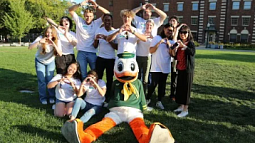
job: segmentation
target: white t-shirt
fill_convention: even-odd
[[[87,25],[85,21],[75,13],[74,12],[73,19],[76,24],[76,30],[77,46],[76,46],[78,51],[83,51],[95,53],[97,52],[97,48],[96,50],[93,45],[94,41],[95,34],[96,30],[100,27],[102,23],[102,19],[100,18],[97,19],[92,21],[93,22],[89,25]]]
[[[69,102],[73,101],[76,96],[74,92],[74,90],[70,84],[71,83],[67,80],[63,81],[65,82],[58,83],[55,89],[55,95],[57,99],[62,101]],[[75,85],[79,90],[80,84],[81,86],[81,81],[79,79],[71,78],[71,80]],[[54,76],[50,82],[53,82],[61,79],[62,78],[62,74],[57,74],[55,77]]]
[[[140,40],[138,41],[137,46],[136,52],[136,56],[140,56],[145,57],[152,55],[150,53],[150,45],[152,41],[152,39],[151,38],[147,38],[147,40],[148,41],[144,42]]]
[[[98,46],[99,50],[98,53],[98,57],[104,58],[107,59],[115,59],[115,49],[113,49],[111,45],[105,40],[103,39],[99,39],[99,43]],[[115,29],[108,31],[104,28],[106,27],[102,27],[100,28],[96,31],[95,36],[95,38],[97,34],[102,34],[106,36],[110,35],[116,32],[119,29]]]
[[[118,34],[116,38],[118,45],[118,47],[117,54],[122,53],[124,53],[126,51],[130,53],[132,53],[136,54],[136,47],[138,39],[135,35],[129,32],[125,31],[121,32],[123,33]],[[137,31],[137,29],[133,27],[131,28],[136,31]]]
[[[136,27],[139,33],[141,33],[145,30],[146,26],[146,22],[148,21],[140,17],[136,16],[135,15],[133,23]],[[152,19],[150,19],[154,21],[154,26],[152,30],[152,35],[153,37],[157,35],[157,32],[158,28],[164,23],[160,23],[160,17],[155,18]]]
[[[43,49],[41,44],[38,44],[37,49],[38,47],[38,49],[35,56],[38,61],[44,64],[47,64],[52,62],[53,60],[54,62],[55,57],[54,53],[54,49],[53,45],[46,45],[46,49],[45,52],[47,53],[43,54],[40,53],[42,53],[42,49]],[[38,37],[37,37],[35,41],[31,44],[33,44],[39,41],[44,37],[40,36]],[[58,42],[58,47],[61,47],[61,43],[59,39]]]
[[[98,90],[94,88],[94,87],[89,84],[85,84],[84,87],[89,90],[86,91],[86,96],[84,100],[87,102],[88,102],[94,105],[101,106],[102,106],[102,105],[105,100],[105,96],[101,96],[98,91]],[[99,87],[104,88],[106,88],[106,85],[104,81],[100,79],[99,78],[98,83]]]
[[[150,72],[155,72],[170,73],[171,71],[171,57],[169,53],[169,48],[171,48],[166,46],[168,45],[164,42],[163,44],[162,42],[154,53],[152,53],[152,59],[151,68]],[[155,37],[154,37],[151,43],[150,47],[153,47],[162,39],[161,36],[157,36]],[[172,44],[176,43],[174,41],[170,40],[170,43]]]
[[[62,48],[62,53],[63,55],[74,54],[74,47],[67,39],[63,33],[65,32],[62,30],[60,31],[59,29],[55,28],[57,32],[59,40],[60,40]],[[75,33],[71,31],[69,31],[67,35],[69,38],[70,39],[76,39],[76,33]]]

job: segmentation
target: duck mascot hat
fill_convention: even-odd
[[[71,143],[90,143],[94,141],[105,132],[109,130],[120,123],[125,122],[129,124],[135,136],[139,143],[174,143],[174,139],[171,134],[167,127],[159,123],[152,124],[149,129],[145,124],[142,111],[146,110],[147,107],[142,83],[141,81],[137,79],[138,73],[138,65],[135,58],[135,54],[131,53],[122,53],[117,55],[114,67],[114,74],[117,80],[114,81],[112,87],[110,100],[108,106],[110,112],[106,114],[102,120],[90,126],[84,130],[82,121],[78,119],[71,121],[67,121],[63,126],[61,130],[65,138]]]

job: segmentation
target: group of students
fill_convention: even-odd
[[[188,107],[194,70],[194,62],[195,48],[190,28],[184,24],[179,25],[177,18],[174,16],[170,18],[169,23],[165,24],[163,29],[159,35],[157,35],[158,29],[163,23],[167,16],[164,12],[149,3],[143,5],[132,10],[125,9],[120,12],[123,21],[123,25],[119,29],[112,28],[113,18],[109,11],[102,7],[92,0],[86,0],[78,4],[74,5],[69,8],[69,12],[76,25],[76,33],[69,30],[72,28],[72,20],[65,16],[61,18],[59,25],[49,18],[46,19],[50,25],[45,31],[42,36],[38,37],[29,47],[29,49],[38,48],[37,52],[35,56],[35,65],[38,81],[38,88],[41,104],[56,103],[54,114],[60,117],[68,115],[72,121],[77,117],[79,110],[86,110],[85,114],[80,119],[85,123],[94,115],[100,111],[104,102],[106,106],[110,99],[110,94],[114,73],[113,69],[116,56],[115,50],[117,50],[117,54],[127,52],[136,54],[136,58],[139,68],[139,74],[138,78],[142,81],[148,105],[157,85],[158,87],[158,100],[155,105],[163,110],[164,107],[161,101],[165,94],[166,82],[168,74],[172,72],[171,79],[171,98],[175,98],[175,100],[180,106],[173,112],[180,112],[177,117],[184,117],[188,115]],[[75,10],[86,5],[87,7],[84,11],[84,19],[78,16]],[[99,10],[104,13],[100,18],[94,20],[94,14],[95,10]],[[151,20],[152,10],[160,16]],[[135,14],[141,10],[143,10],[143,19]],[[106,76],[107,84],[102,80],[104,72],[106,69]],[[74,54],[74,46],[78,51],[76,60]],[[148,86],[149,72],[151,75],[151,82]],[[79,98],[86,93],[84,100]],[[54,71],[56,67],[57,76],[54,76]],[[87,73],[87,64],[91,70]],[[47,90],[49,95],[47,98]]]

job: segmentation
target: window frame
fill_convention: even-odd
[[[233,1],[232,6],[232,10],[238,10],[240,9],[240,1]],[[234,3],[238,3],[238,8],[236,8],[234,9]]]

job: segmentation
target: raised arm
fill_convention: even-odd
[[[162,24],[166,18],[167,17],[166,13],[161,10],[157,8],[153,5],[149,3],[150,4],[146,4],[150,6],[148,7],[151,7],[160,17],[160,23]]]
[[[133,9],[132,10],[135,14],[139,12],[140,10],[144,10],[146,7],[145,8],[146,4],[143,5]]]
[[[75,10],[76,10],[81,6],[86,5],[86,3],[90,0],[84,0],[84,1],[78,4],[72,6],[68,8],[70,15],[71,13],[72,18],[75,12]]]
[[[105,14],[110,14],[110,12],[106,9],[101,6],[98,5],[95,1],[91,0],[87,1],[92,4],[94,7],[94,8],[99,10]],[[103,19],[103,14],[101,17],[102,21]]]

